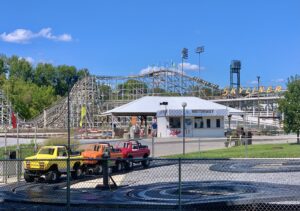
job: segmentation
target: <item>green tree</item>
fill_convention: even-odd
[[[21,58],[17,56],[13,56],[8,59],[9,71],[9,77],[12,78],[20,78],[24,80],[25,81],[32,81],[33,77],[33,69],[31,64],[23,58]]]
[[[52,64],[44,63],[39,63],[36,67],[34,73],[34,83],[38,85],[39,86],[50,86],[55,87],[57,84],[57,73],[56,69]]]
[[[99,87],[99,89],[101,96],[101,100],[105,101],[108,100],[109,100],[109,96],[112,91],[111,87],[110,86],[105,84],[101,84]]]
[[[284,131],[288,133],[293,132],[297,133],[297,143],[300,144],[300,140],[299,136],[300,130],[300,75],[289,77],[287,85],[287,90],[284,94],[284,98],[279,101],[279,109],[284,115]]]
[[[84,68],[77,71],[78,80],[80,80],[87,76],[90,76],[88,69]]]
[[[125,98],[123,99],[130,99],[134,96],[136,95],[143,94],[147,93],[147,87],[146,83],[143,82],[138,80],[132,79],[130,79],[125,82],[126,83],[120,84],[118,86],[118,90],[120,90],[119,95],[119,97],[122,96]]]
[[[0,75],[6,74],[8,70],[7,61],[7,57],[4,55],[0,55]]]
[[[5,81],[2,87],[12,104],[15,112],[18,112],[21,117],[28,119],[35,117],[54,102],[57,100],[54,90],[51,86],[44,86],[40,87],[35,84],[31,82],[27,82],[22,79],[16,78],[12,78]]]
[[[72,78],[76,78],[74,77],[77,76],[77,71],[76,67],[72,66],[65,65],[61,65],[57,67],[57,84],[55,87],[56,94],[60,95],[61,96],[65,96],[68,90],[68,87],[72,87],[77,81],[77,80],[71,82],[73,83],[69,84],[68,79]]]

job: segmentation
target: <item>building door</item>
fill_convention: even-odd
[[[185,118],[185,133],[186,137],[192,137],[193,135],[193,122],[192,118]]]

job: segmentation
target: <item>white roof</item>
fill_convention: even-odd
[[[227,109],[229,113],[237,114],[240,113],[244,113],[243,111],[235,109],[216,103],[196,97],[177,97],[155,96],[146,96],[141,98],[108,111],[107,111],[102,114],[110,114],[118,116],[126,115],[130,116],[131,115],[155,115],[160,110],[166,109],[171,110],[182,110],[182,103],[185,102],[187,103],[186,110],[203,110],[208,109],[212,110]],[[162,102],[168,102],[167,106],[159,104]]]

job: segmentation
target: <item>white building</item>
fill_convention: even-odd
[[[156,116],[157,120],[157,137],[181,137],[183,133],[183,113],[185,113],[185,133],[186,137],[224,137],[224,117],[230,115],[244,115],[243,111],[231,108],[209,101],[194,97],[175,97],[147,96],[103,113],[106,115],[112,115],[113,118],[119,116]],[[186,107],[183,110],[183,103],[186,103]]]

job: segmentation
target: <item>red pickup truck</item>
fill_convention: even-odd
[[[134,140],[130,140],[128,141],[119,143],[116,147],[121,150],[123,159],[124,158],[128,158],[128,159],[125,163],[125,168],[128,169],[132,169],[133,165],[133,163],[141,163],[146,169],[150,164],[150,160],[145,158],[148,158],[150,154],[150,151],[146,145],[143,145],[139,142]],[[142,160],[134,160],[136,159],[144,159]]]

